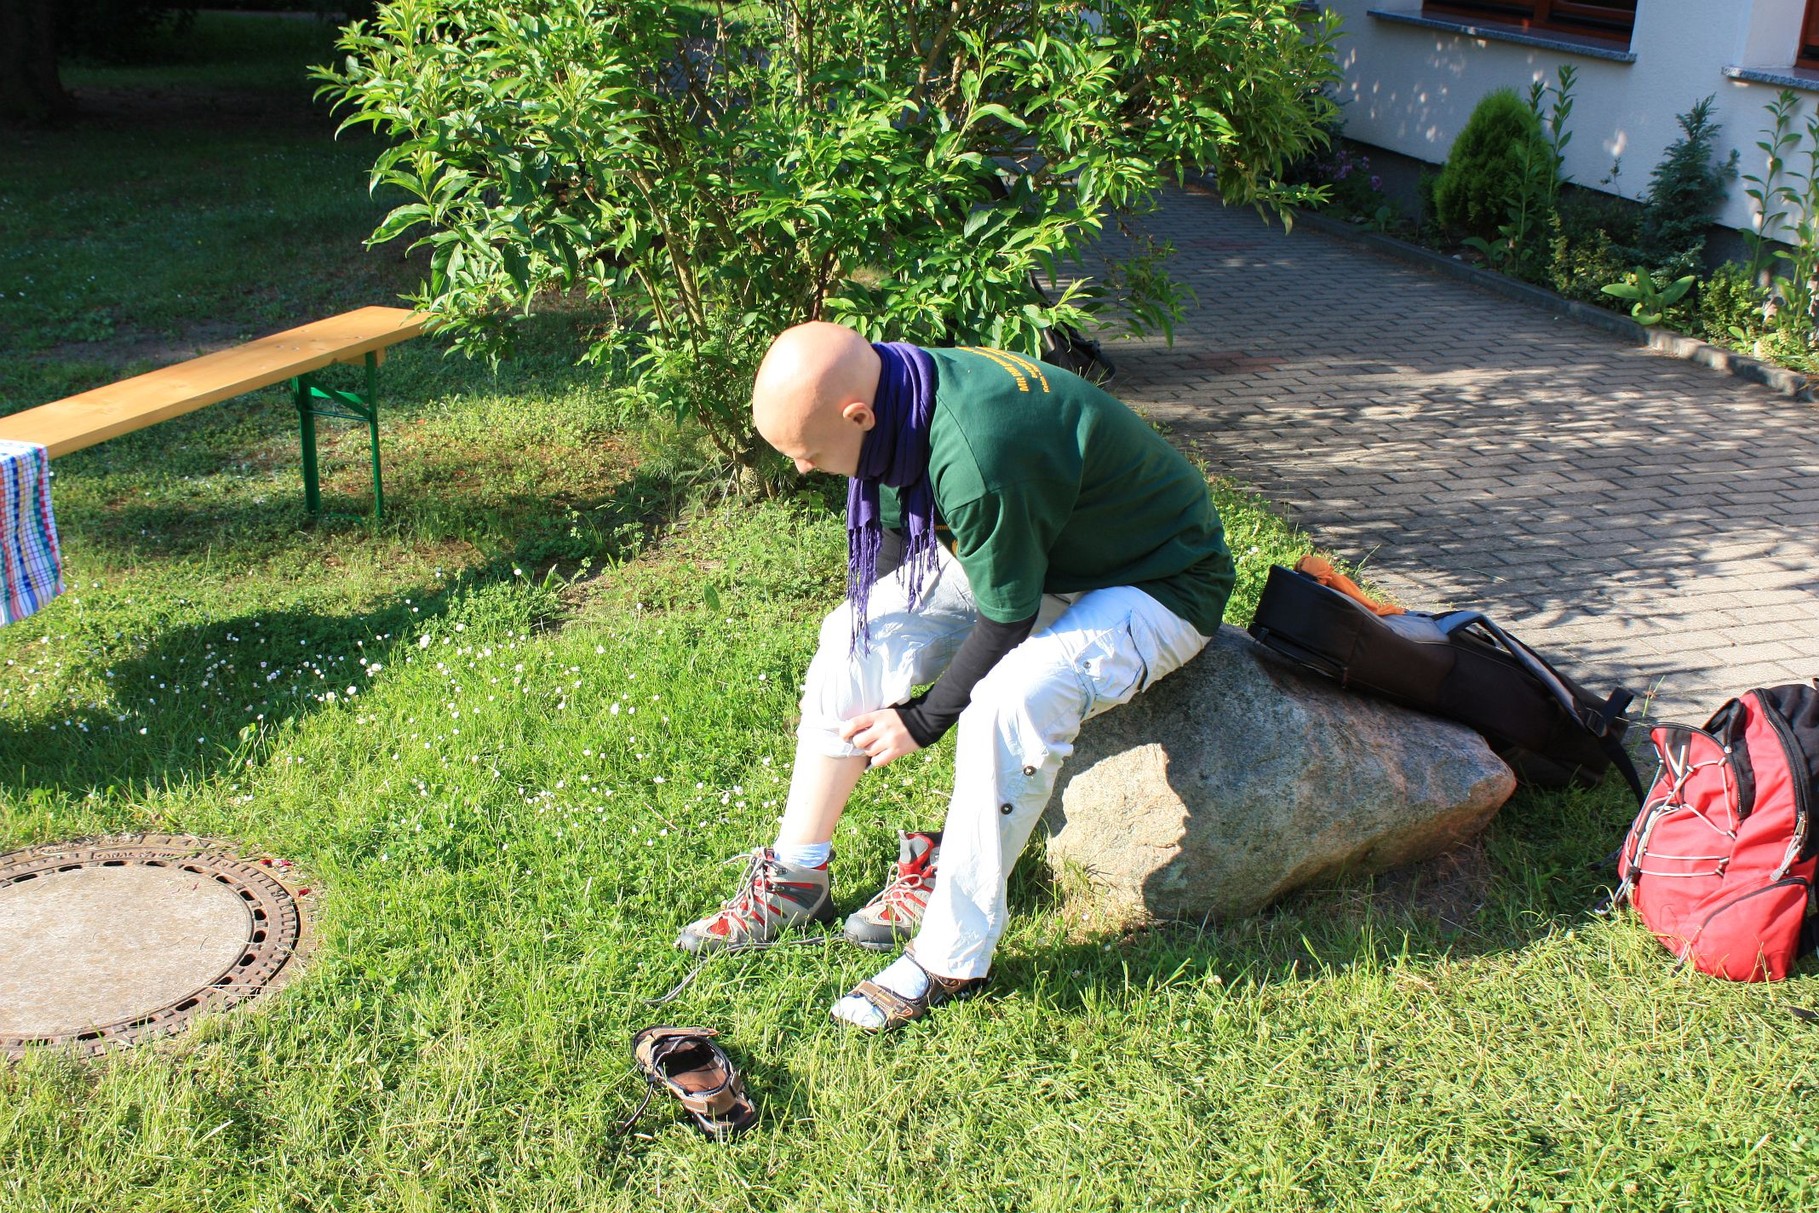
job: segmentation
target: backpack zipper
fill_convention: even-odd
[[[1804,754],[1794,737],[1792,729],[1776,708],[1766,703],[1759,694],[1755,696],[1755,705],[1776,735],[1783,749],[1783,756],[1793,788],[1795,809],[1795,821],[1791,845],[1778,873],[1784,874],[1805,850],[1810,826],[1811,807],[1809,801],[1811,791],[1804,777],[1806,763],[1794,761]]]

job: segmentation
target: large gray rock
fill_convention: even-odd
[[[1087,873],[1099,911],[1117,920],[1228,918],[1252,913],[1289,890],[1340,872],[1374,872],[1446,851],[1474,837],[1509,797],[1517,780],[1474,730],[1347,692],[1273,655],[1237,629],[1226,626],[1200,656],[1127,705],[1086,722],[1047,813],[1049,858],[1061,870],[1076,864]]]

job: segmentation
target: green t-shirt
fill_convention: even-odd
[[[1125,585],[1145,591],[1206,636],[1215,633],[1234,580],[1233,564],[1204,480],[1184,456],[1120,401],[1068,371],[998,350],[929,349],[937,370],[937,397],[930,435],[930,474],[936,505],[983,615],[999,622],[1017,622],[1036,613],[1043,593],[1068,593]],[[901,512],[894,491],[884,489],[881,504],[885,523],[898,526]]]

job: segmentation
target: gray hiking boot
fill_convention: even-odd
[[[761,847],[742,857],[747,865],[737,892],[714,913],[684,927],[676,946],[691,952],[719,951],[767,944],[788,927],[807,922],[828,922],[835,916],[830,895],[831,875],[828,867],[806,867],[780,861],[769,847]]]
[[[844,934],[847,940],[869,950],[886,951],[913,936],[922,919],[935,884],[940,848],[941,832],[900,832],[900,852],[894,877],[869,903],[846,919]]]

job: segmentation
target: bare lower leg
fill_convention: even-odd
[[[864,755],[847,758],[830,757],[799,740],[785,811],[777,839],[778,845],[814,845],[828,842],[852,792],[870,762]]]

